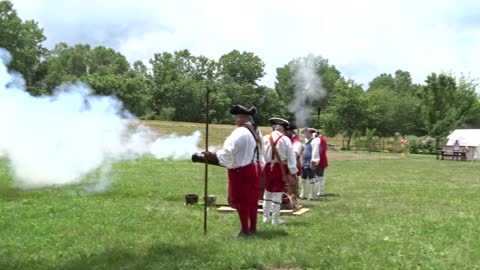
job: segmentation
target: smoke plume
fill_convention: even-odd
[[[120,101],[112,97],[91,95],[91,90],[87,85],[80,83],[61,86],[52,96],[33,97],[26,92],[24,81],[19,74],[9,72],[6,67],[10,59],[9,53],[0,48],[0,155],[8,159],[16,186],[24,189],[66,185],[80,183],[87,176],[98,174],[97,181],[90,187],[93,192],[99,192],[107,188],[110,182],[109,171],[113,162],[135,158],[142,155],[151,154],[158,158],[181,158],[198,151],[197,144],[200,138],[200,132],[195,132],[192,136],[177,137],[173,135],[162,139],[151,129],[136,123],[134,117],[124,110]]]
[[[326,96],[326,92],[322,85],[320,78],[317,73],[317,65],[315,57],[312,55],[307,56],[309,57],[299,59],[290,65],[294,73],[294,81],[295,87],[294,100],[289,105],[289,111],[295,115],[295,122],[298,127],[305,127],[310,124],[311,114],[312,114],[311,109],[312,102],[317,101]]]

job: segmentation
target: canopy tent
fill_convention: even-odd
[[[480,129],[456,129],[447,137],[448,141],[446,145],[448,149],[452,149],[453,145],[457,139],[461,147],[468,147],[467,160],[474,160],[480,158]]]

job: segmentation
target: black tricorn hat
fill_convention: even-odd
[[[293,131],[297,129],[298,128],[295,124],[291,123],[289,125],[285,127],[285,130]]]
[[[280,125],[284,127],[285,128],[286,128],[290,125],[289,121],[286,120],[281,118],[271,118],[267,120],[272,124],[270,125]]]
[[[253,116],[255,115],[257,111],[255,106],[253,106],[248,109],[245,107],[241,105],[233,105],[229,112],[234,115],[240,114]]]

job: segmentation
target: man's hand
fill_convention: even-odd
[[[208,152],[209,151],[204,151],[202,152],[205,162],[212,165],[220,165],[216,153]]]
[[[315,170],[317,166],[313,161],[311,164],[310,162],[310,169]]]
[[[215,158],[216,158],[216,154],[211,152],[205,151],[203,151],[202,154],[203,154],[205,159],[207,160],[211,160]]]

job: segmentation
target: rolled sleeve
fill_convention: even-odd
[[[233,155],[234,148],[235,144],[234,144],[233,140],[229,140],[227,139],[224,144],[224,145],[223,149],[216,152],[216,154],[220,164],[227,167],[232,167],[234,162]]]

